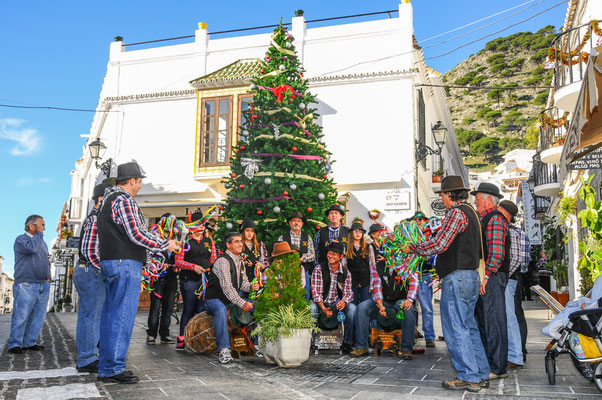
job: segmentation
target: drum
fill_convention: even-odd
[[[215,339],[215,333],[213,323],[213,317],[204,312],[195,315],[186,326],[184,335],[186,347],[194,352],[204,354],[215,354],[217,350],[217,345]]]

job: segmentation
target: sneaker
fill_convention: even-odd
[[[219,353],[219,362],[222,364],[232,363],[233,359],[231,355],[231,349],[227,348],[223,348]]]
[[[489,379],[482,379],[479,384],[480,387],[486,389],[488,389],[490,387],[490,383]]]
[[[185,348],[184,336],[179,336],[178,335],[177,340],[176,350],[184,350]]]
[[[349,354],[349,355],[354,358],[357,358],[367,356],[369,355],[369,350],[367,349],[358,348],[354,350]]]
[[[435,342],[433,339],[426,339],[426,347],[430,347],[432,348],[436,347]]]
[[[76,368],[78,372],[83,373],[97,373],[98,371],[98,360],[97,360],[85,366],[79,367]]]
[[[490,380],[494,380],[506,378],[508,377],[508,375],[507,373],[499,374],[499,375],[492,372],[490,372],[489,377]]]
[[[15,354],[21,354],[23,353],[23,349],[20,347],[15,347],[8,349],[8,353]]]
[[[466,390],[472,392],[478,392],[481,388],[480,383],[474,383],[468,382],[457,378],[453,380],[447,380],[442,382],[442,386],[447,389],[452,390]]]
[[[168,336],[164,337],[161,337],[161,344],[172,344],[177,342],[172,338]]]
[[[350,354],[353,350],[352,345],[347,343],[344,343],[341,348],[342,353],[348,355],[346,354]]]
[[[40,351],[45,349],[45,347],[41,345],[36,345],[38,344],[28,347],[24,347],[23,350],[34,351]]]
[[[255,356],[259,358],[263,358],[264,356],[262,352],[258,349],[256,349],[255,352]]]
[[[147,334],[146,343],[148,345],[152,345],[156,344],[156,338],[152,336],[148,335]]]
[[[412,352],[407,350],[401,352],[401,359],[404,360],[408,361],[413,359],[412,356]]]

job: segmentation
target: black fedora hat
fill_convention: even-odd
[[[339,325],[339,322],[337,318],[337,311],[333,310],[332,311],[332,315],[331,317],[327,317],[325,313],[321,312],[320,311],[319,321],[319,325],[322,329],[327,330],[332,330],[336,329]]]
[[[193,212],[191,216],[191,223],[194,222],[198,221],[202,219],[204,215],[202,212]]]
[[[117,170],[117,174],[116,181],[120,181],[129,179],[134,178],[147,178],[143,174],[137,162],[129,162],[122,164],[118,165]]]
[[[384,230],[386,228],[382,225],[377,223],[373,223],[369,228],[368,234],[370,235],[370,234]]]
[[[242,233],[245,229],[250,228],[256,231],[254,232],[258,232],[257,231],[254,221],[247,217],[245,217],[238,231]]]
[[[104,193],[106,189],[112,186],[111,184],[103,183],[99,184],[94,187],[92,200],[95,201],[99,198],[98,197],[104,196]]]
[[[361,223],[357,222],[354,222],[349,229],[349,232],[351,232],[354,230],[360,230],[364,233],[366,233],[366,231]]]
[[[335,253],[342,254],[344,255],[345,253],[345,247],[342,243],[338,242],[331,242],[328,247],[328,251],[331,251]]]
[[[299,218],[303,221],[304,225],[307,221],[305,217],[298,211],[294,211],[287,219],[287,223],[289,223],[291,219],[295,218]]]
[[[443,178],[441,184],[440,190],[436,190],[435,193],[448,192],[459,190],[469,190],[469,188],[465,186],[463,179],[461,176],[450,175]]]
[[[500,192],[500,189],[495,184],[487,182],[481,182],[476,190],[470,192],[470,194],[474,196],[478,193],[483,193],[495,196],[499,198],[500,199],[504,197]]]
[[[241,328],[245,327],[253,321],[253,317],[251,312],[246,312],[236,305],[232,305],[229,309],[230,313],[229,314],[233,324],[238,327]]]
[[[341,206],[337,205],[332,205],[330,208],[325,211],[325,215],[328,216],[331,210],[332,211],[337,211],[343,216],[345,215],[345,211],[344,210]]]

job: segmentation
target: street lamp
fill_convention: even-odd
[[[431,128],[435,141],[436,144],[440,150],[441,150],[445,142],[445,137],[447,132],[447,128],[440,122],[442,121],[437,121],[435,125]]]
[[[442,167],[441,156],[443,147],[445,143],[445,137],[447,132],[447,128],[440,122],[442,121],[437,121],[431,128],[437,149],[433,149],[417,140],[416,143],[416,161],[417,163],[421,161],[429,155],[436,155],[440,157],[440,168]]]
[[[112,160],[111,158],[107,159],[106,161],[99,165],[98,161],[103,159],[105,153],[107,148],[103,142],[98,138],[88,145],[90,152],[90,156],[95,162],[96,168],[99,168],[108,179],[110,176]]]

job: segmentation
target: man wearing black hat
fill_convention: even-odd
[[[346,267],[342,265],[341,261],[345,253],[345,248],[343,244],[338,242],[333,242],[328,246],[327,257],[327,261],[320,264],[314,269],[311,280],[312,297],[311,310],[313,317],[318,319],[320,312],[328,318],[336,317],[333,312],[342,311],[346,314],[344,325],[343,353],[347,354],[350,353],[352,349],[354,325],[355,321],[356,305],[352,303],[353,299],[352,282],[351,275]]]
[[[311,293],[310,277],[313,272],[314,267],[315,253],[312,239],[307,233],[302,232],[302,228],[307,221],[299,211],[295,211],[288,217],[287,221],[290,227],[290,231],[280,236],[277,241],[280,242],[287,242],[292,249],[297,249],[301,255],[302,266],[304,269],[304,276],[306,292],[306,299],[310,299]]]
[[[498,203],[503,196],[496,185],[484,181],[471,194],[475,196],[475,205],[481,221],[484,256],[486,265],[485,278],[481,285],[479,299],[477,303],[477,319],[483,343],[491,370],[490,379],[498,379],[507,377],[508,337],[505,298],[505,289],[507,285],[509,268],[509,260],[510,238],[508,234],[508,222],[502,213],[497,210]]]
[[[79,251],[79,263],[73,271],[73,281],[79,297],[76,343],[78,352],[77,367],[78,372],[96,373],[98,369],[98,345],[100,338],[100,319],[105,297],[105,287],[101,273],[98,244],[97,219],[97,214],[100,203],[106,189],[112,186],[108,184],[99,184],[94,189],[92,199],[95,203],[93,208],[82,224],[81,237]]]
[[[328,247],[330,243],[339,242],[346,248],[349,232],[347,227],[341,225],[341,220],[345,214],[343,208],[338,205],[332,205],[325,213],[329,221],[328,226],[320,229],[317,234],[315,240],[315,265],[318,266],[319,264],[327,262]],[[343,265],[347,262],[343,259]]]
[[[515,221],[515,217],[518,212],[518,207],[512,202],[508,200],[504,200],[499,203],[498,209],[504,216],[509,224],[509,234],[511,242],[509,256],[510,260],[509,264],[509,277],[505,292],[506,309],[506,313],[508,328],[508,368],[518,368],[524,365],[525,350],[527,331],[527,325],[522,306],[522,299],[521,270],[528,268],[528,264],[530,260],[530,242],[525,232],[521,229],[511,224]]]
[[[144,176],[136,162],[118,165],[118,175],[116,179],[116,185],[106,190],[98,214],[99,255],[102,275],[105,281],[106,297],[101,317],[98,380],[129,384],[138,382],[138,377],[125,370],[125,361],[133,329],[140,293],[140,283],[142,276],[142,266],[146,261],[147,249],[154,252],[165,251],[173,252],[180,247],[176,241],[164,239],[149,232],[145,224],[143,214],[134,199],[141,187],[141,181]]]
[[[438,254],[435,267],[441,281],[441,299],[440,306],[442,327],[453,366],[458,372],[456,379],[442,381],[443,388],[454,390],[467,390],[473,392],[479,392],[482,383],[486,387],[489,377],[489,367],[475,318],[475,311],[480,283],[478,270],[480,257],[481,238],[477,213],[466,201],[468,197],[468,191],[461,176],[447,176],[442,180],[440,194],[443,203],[447,210],[441,227],[438,233],[425,242],[408,245],[403,251],[407,253],[413,253],[426,257]]]

